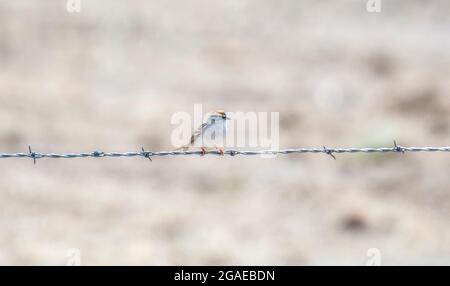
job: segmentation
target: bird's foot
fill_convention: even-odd
[[[204,156],[206,153],[206,149],[203,147],[201,147],[201,153],[202,151],[201,156]]]

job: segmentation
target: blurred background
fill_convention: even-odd
[[[153,1],[81,0],[81,12],[69,13],[66,0],[29,1],[23,0],[0,0],[0,152],[26,152],[28,143],[38,152],[129,151],[171,149],[172,115],[179,111],[193,112],[193,104],[203,104],[204,112],[214,110],[280,112],[280,147],[361,147],[392,146],[393,139],[406,146],[448,146],[450,139],[450,1],[382,0],[381,13],[368,13],[365,0],[331,1],[303,0]],[[312,154],[281,156],[271,160],[254,157],[156,157],[152,163],[141,158],[120,158],[55,160],[41,159],[35,165],[27,159],[0,159],[0,265],[67,265],[69,248],[79,248],[82,265],[224,265],[366,265],[368,248],[378,248],[382,265],[450,264],[450,157],[444,153],[411,153],[406,154],[337,155],[337,162],[325,155]]]

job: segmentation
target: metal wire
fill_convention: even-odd
[[[223,154],[218,150],[203,151],[199,150],[183,151],[147,151],[143,148],[137,152],[106,152],[98,151],[78,153],[67,153],[63,154],[53,153],[41,153],[32,151],[31,146],[28,146],[28,153],[0,153],[0,159],[9,158],[28,158],[32,159],[35,165],[37,159],[47,158],[56,159],[82,158],[91,157],[97,158],[112,157],[143,157],[152,161],[151,157],[164,156],[203,155],[228,155],[232,156],[241,155],[274,155],[283,154],[283,155],[299,153],[321,153],[329,155],[336,160],[335,154],[348,153],[390,153],[423,152],[450,152],[450,147],[407,147],[398,145],[394,140],[394,146],[390,147],[364,148],[329,148],[325,147],[319,148],[298,148],[271,150],[240,150],[228,149],[224,150]]]

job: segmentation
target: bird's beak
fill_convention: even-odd
[[[226,120],[230,120],[231,118],[227,116],[228,117],[225,117]]]

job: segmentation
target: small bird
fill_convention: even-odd
[[[209,116],[208,120],[199,127],[192,135],[189,143],[176,149],[177,150],[186,150],[190,147],[199,147],[202,151],[202,155],[206,154],[206,149],[213,148],[218,149],[220,155],[224,156],[224,141],[226,136],[227,128],[227,120],[231,119],[227,115],[225,111],[221,110],[217,110],[216,112]]]

